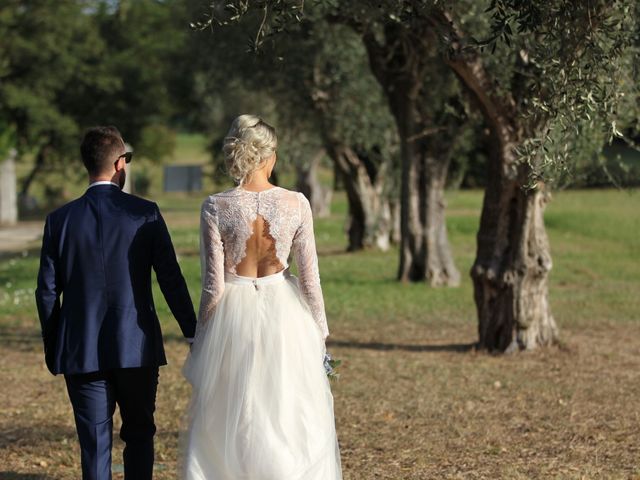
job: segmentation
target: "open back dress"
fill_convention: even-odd
[[[206,198],[201,210],[201,241],[202,293],[196,337],[183,371],[193,388],[183,464],[183,477],[188,480],[337,480],[342,478],[333,407],[333,398],[323,364],[328,330],[320,281],[310,204],[302,194],[276,187],[258,193],[238,187]],[[292,253],[298,268],[298,278],[290,273],[288,260]]]

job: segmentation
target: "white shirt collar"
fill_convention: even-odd
[[[88,188],[88,189],[95,186],[102,185],[113,185],[119,188],[119,185],[113,182],[109,181],[97,181],[92,183],[91,183]]]

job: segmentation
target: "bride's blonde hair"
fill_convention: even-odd
[[[225,157],[225,161],[229,175],[240,184],[244,183],[252,173],[261,167],[266,159],[270,158],[275,153],[277,146],[277,138],[275,129],[257,116],[245,114],[237,117],[232,123],[229,131],[224,139],[223,150]]]

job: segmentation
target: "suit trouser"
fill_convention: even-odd
[[[111,460],[113,417],[116,404],[119,406],[122,422],[120,437],[125,443],[123,455],[124,460],[125,480],[146,480],[152,478],[154,457],[153,439],[156,429],[154,422],[155,401],[158,382],[158,367],[139,367],[65,376],[68,393],[72,404],[81,451],[83,480],[111,480]]]

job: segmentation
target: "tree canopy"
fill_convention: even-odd
[[[166,136],[158,133],[174,122],[189,122],[189,92],[191,88],[188,66],[189,56],[184,55],[186,38],[189,34],[187,9],[183,2],[136,1],[66,0],[55,2],[43,0],[18,0],[7,3],[0,12],[0,34],[3,40],[0,46],[0,118],[4,143],[12,143],[20,155],[29,154],[36,158],[34,169],[25,181],[21,190],[25,193],[34,177],[45,166],[75,159],[82,130],[95,124],[116,124],[127,141],[135,146],[137,153],[154,159],[171,152],[161,150],[169,144],[157,141]]]

